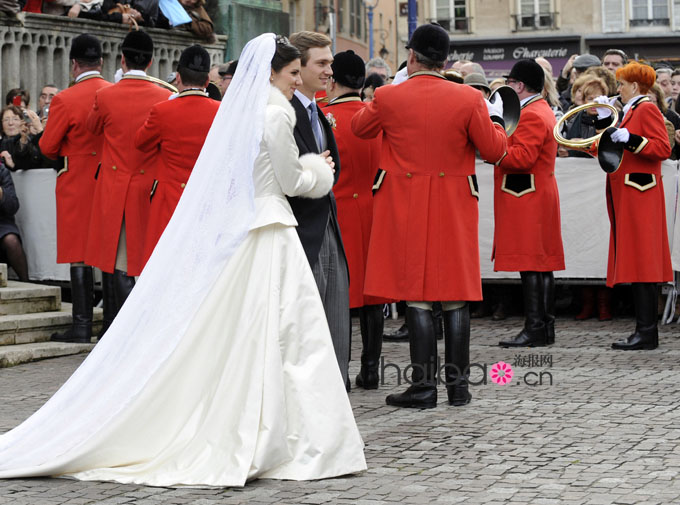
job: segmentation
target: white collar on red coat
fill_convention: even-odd
[[[623,113],[624,117],[629,110],[642,98],[646,97],[646,95],[636,95],[636,96],[632,98],[624,105],[623,109]]]
[[[87,71],[82,73],[77,76],[74,82],[76,83],[80,81],[84,78],[91,75],[97,75],[97,76],[101,75],[99,71]]]

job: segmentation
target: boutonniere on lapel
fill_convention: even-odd
[[[331,112],[330,112],[325,115],[325,116],[329,124],[334,131],[336,129],[336,125],[337,123],[335,118]]]

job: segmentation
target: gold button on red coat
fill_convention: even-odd
[[[439,175],[440,177],[444,177],[445,173],[444,172],[440,172]]]
[[[114,165],[113,167],[112,165],[112,169],[115,170],[118,168]]]
[[[142,168],[140,171],[140,175],[141,173],[143,175],[145,172]]]
[[[353,196],[354,199],[357,199],[359,195],[356,193],[354,193]]]
[[[185,183],[181,183],[181,188],[185,188],[186,184]]]
[[[406,176],[406,177],[411,178],[412,176],[412,174],[411,173],[407,173]]]
[[[96,152],[92,152],[91,155],[94,156],[96,155]]]

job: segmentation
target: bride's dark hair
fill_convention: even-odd
[[[272,69],[276,72],[278,72],[287,65],[293,61],[301,57],[300,51],[288,41],[286,37],[279,35],[276,38],[276,50],[271,63]]]

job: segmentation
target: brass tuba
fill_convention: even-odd
[[[502,85],[495,89],[488,99],[491,103],[495,101],[495,95],[499,95],[503,103],[503,113],[502,117],[504,121],[506,134],[509,138],[513,134],[519,124],[521,108],[519,97],[512,87],[506,85]]]
[[[619,168],[623,155],[624,147],[624,143],[616,143],[611,140],[611,134],[617,129],[611,126],[617,124],[618,120],[618,110],[613,106],[608,104],[588,103],[573,108],[569,111],[558,121],[553,130],[553,134],[557,143],[569,149],[574,150],[582,151],[594,156],[591,151],[593,146],[597,147],[598,152],[597,155],[598,161],[602,169],[607,173],[613,173]],[[591,138],[572,140],[564,138],[560,133],[564,124],[568,119],[582,111],[593,107],[602,108],[608,108],[612,110],[612,121],[610,126]]]

